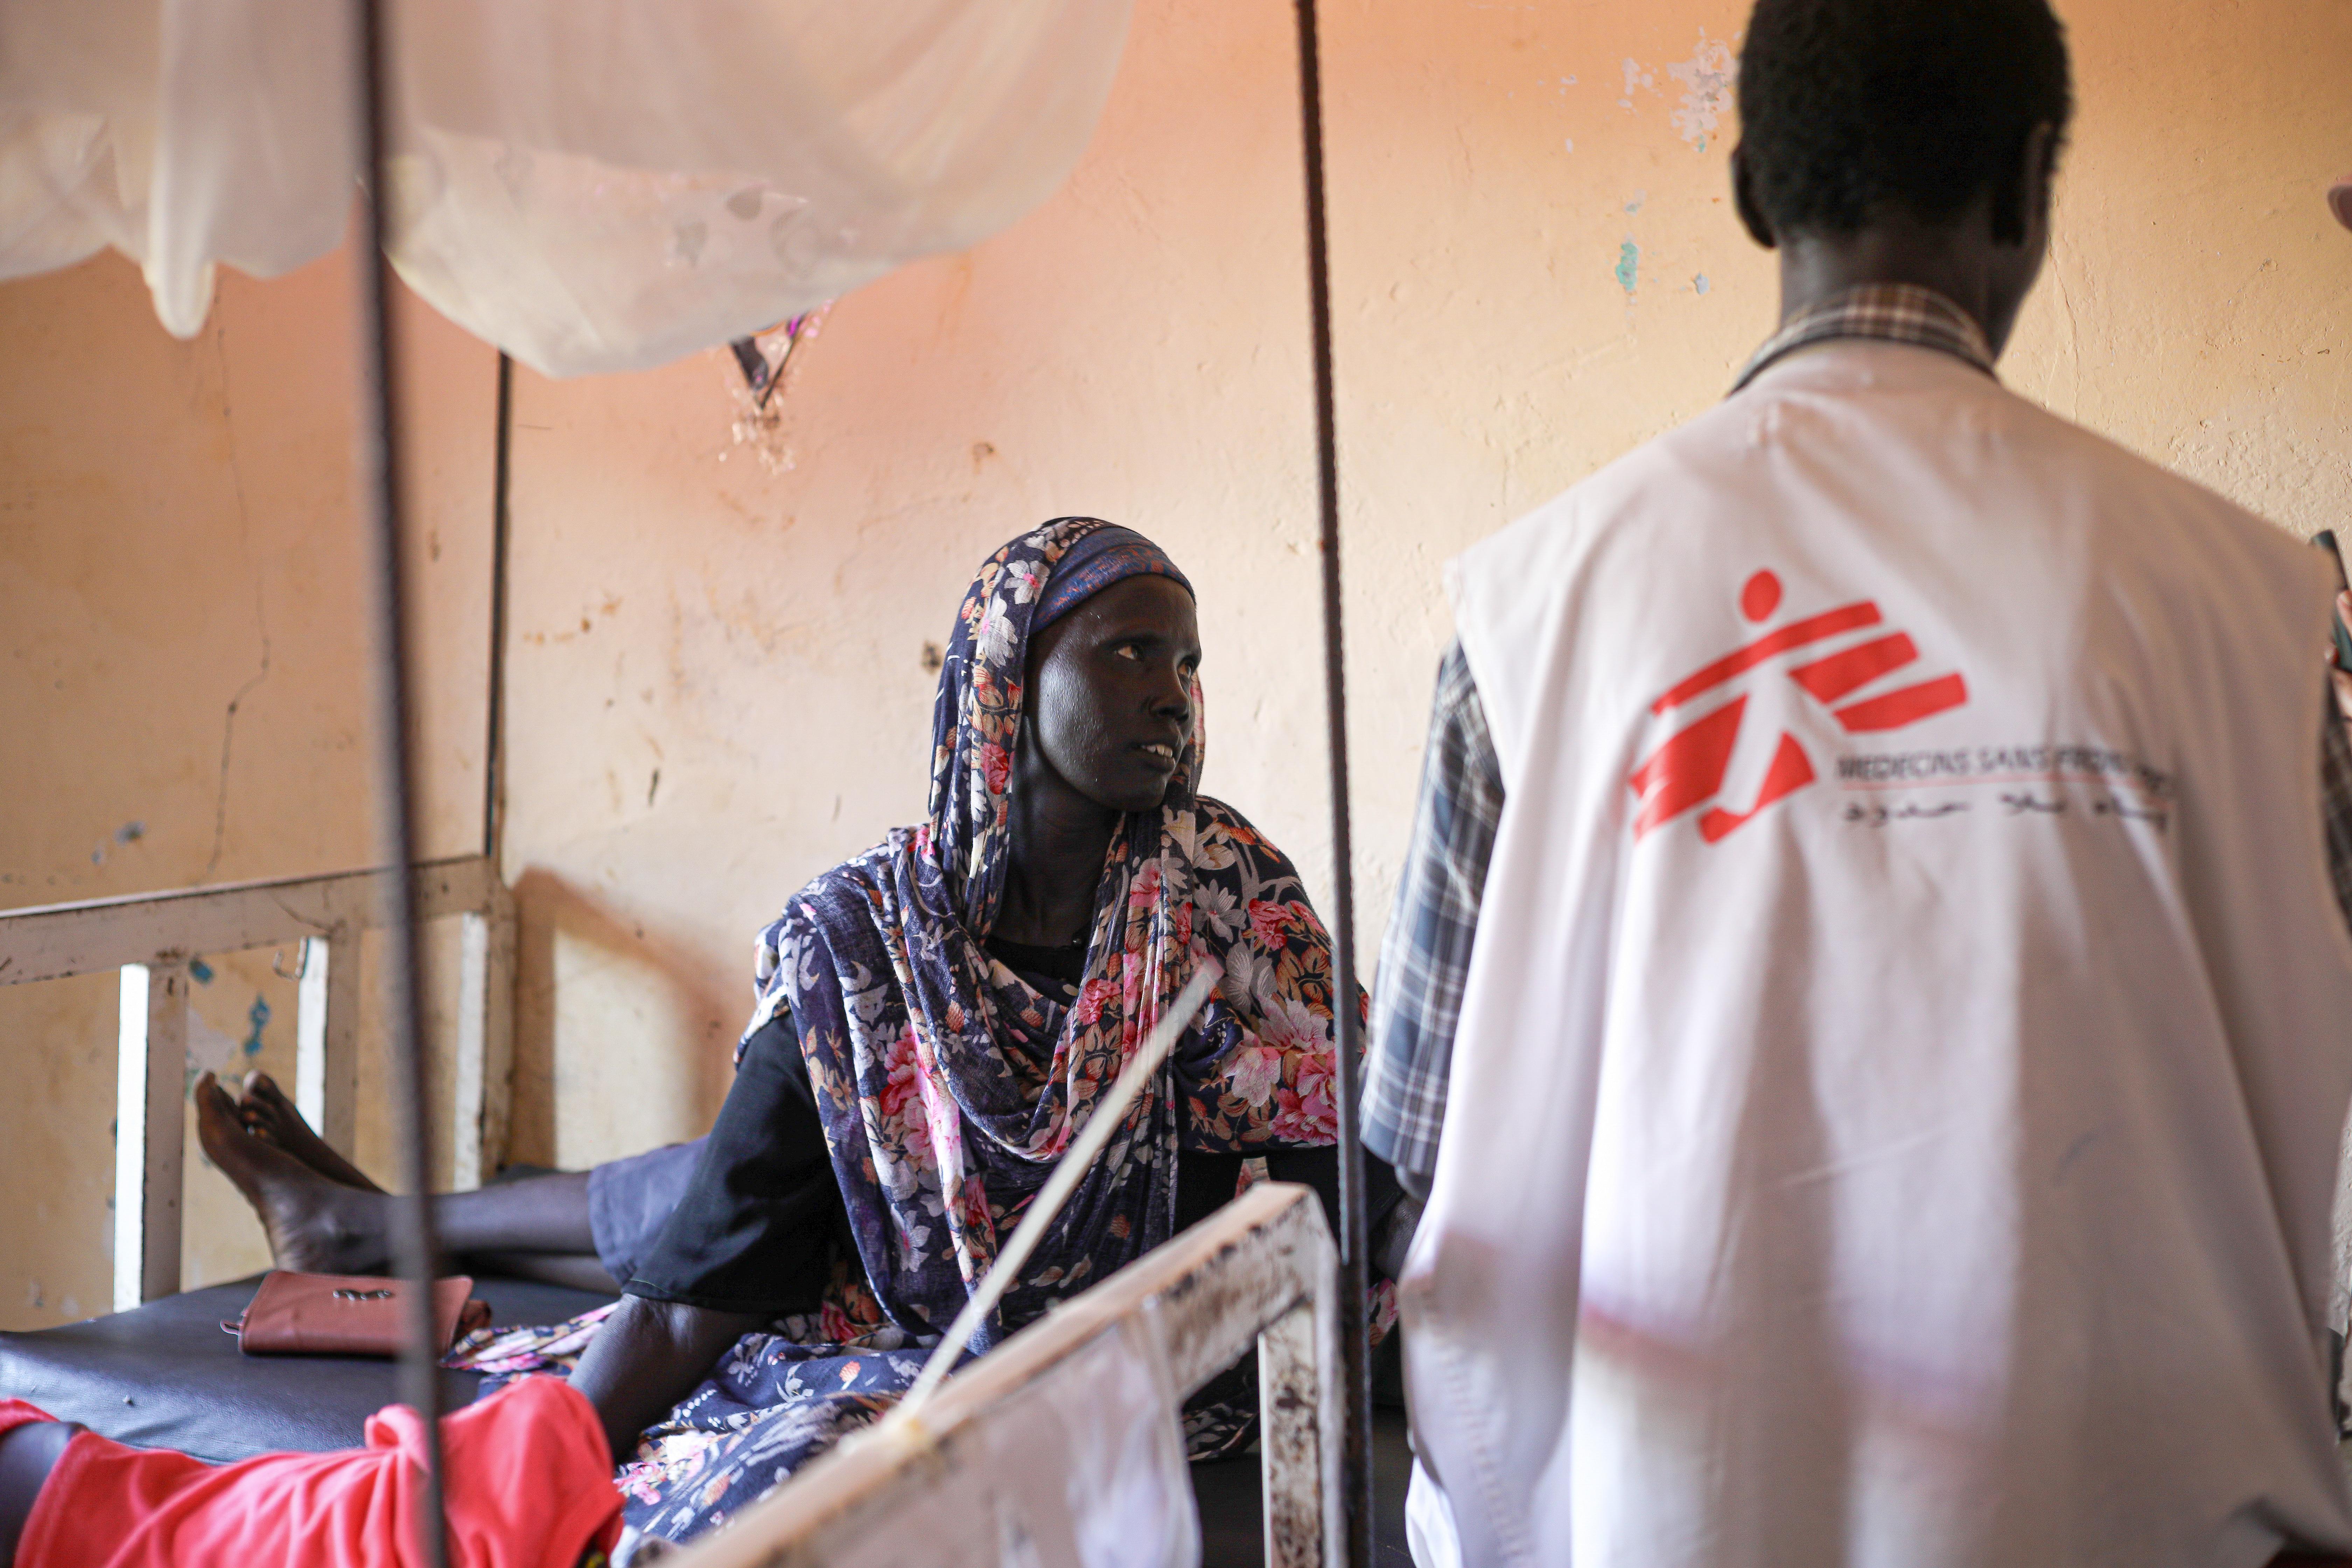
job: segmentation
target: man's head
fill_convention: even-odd
[[[2073,105],[2063,29],[2045,0],[1759,0],[1746,34],[1738,84],[1742,141],[1732,160],[1741,220],[1760,244],[1842,254],[1847,268],[1891,268],[1887,278],[1853,277],[1850,281],[1916,281],[1953,291],[1945,277],[1899,275],[1958,269],[1974,286],[1958,302],[1976,315],[1998,347],[2037,271],[2045,243],[2049,184]]]

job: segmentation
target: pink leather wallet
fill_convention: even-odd
[[[405,1282],[394,1278],[339,1276],[274,1270],[266,1275],[241,1320],[222,1326],[238,1335],[241,1350],[247,1354],[336,1354],[395,1358],[401,1352],[404,1332],[401,1297]],[[488,1323],[491,1311],[487,1302],[470,1299],[471,1277],[439,1278],[433,1286],[436,1344],[445,1351],[460,1333]]]

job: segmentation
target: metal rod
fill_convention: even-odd
[[[1355,924],[1331,317],[1318,21],[1315,0],[1297,0],[1318,488],[1319,550],[1334,884],[1332,920],[1340,1214],[1340,1324],[1346,1418],[1343,1449],[1348,1562],[1358,1568],[1369,1563],[1371,1540],[1368,1261],[1369,1247],[1363,1155],[1358,1122],[1361,1019],[1355,1003]]]
[[[393,56],[386,0],[356,0],[353,95],[364,198],[353,258],[359,295],[357,450],[375,666],[372,695],[377,775],[373,789],[379,857],[398,868],[415,864],[415,754],[410,742],[407,647],[403,576],[404,513],[399,417],[403,367],[388,316],[387,204]],[[393,1251],[402,1277],[406,1335],[398,1384],[401,1398],[422,1420],[425,1470],[415,1519],[421,1568],[445,1568],[447,1559],[443,1505],[438,1363],[432,1289],[436,1259],[429,1195],[430,1142],[417,1025],[422,1014],[412,879],[397,874],[390,879],[384,948],[389,972],[384,988],[390,1086],[402,1195],[391,1204]]]
[[[489,676],[486,719],[484,826],[484,855],[489,858],[494,874],[500,874],[505,805],[505,749],[503,736],[506,675],[506,634],[509,548],[514,363],[502,350],[498,360],[493,508],[493,543],[488,651]]]

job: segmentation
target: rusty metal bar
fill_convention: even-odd
[[[1368,1224],[1366,1178],[1358,1120],[1362,1021],[1355,1005],[1355,912],[1333,351],[1317,0],[1296,0],[1318,489],[1318,528],[1329,803],[1332,826],[1333,899],[1328,921],[1333,940],[1336,1052],[1335,1082],[1339,1180],[1341,1297],[1348,1306],[1339,1327],[1344,1383],[1343,1422],[1333,1436],[1344,1455],[1347,1535],[1345,1562],[1356,1568],[1370,1564],[1371,1533]]]
[[[355,0],[352,95],[364,198],[354,258],[359,300],[357,440],[373,637],[375,839],[382,861],[399,868],[415,863],[418,767],[411,737],[403,542],[406,519],[399,416],[403,364],[389,317],[388,214],[394,56],[388,0]],[[424,1470],[415,1515],[416,1559],[423,1568],[445,1568],[448,1560],[438,1424],[440,1399],[432,1288],[438,1263],[429,1194],[431,1163],[424,1062],[418,1035],[424,996],[416,953],[417,916],[407,877],[388,879],[386,1037],[400,1191],[390,1214],[394,1257],[403,1276],[405,1338],[398,1384],[403,1399],[421,1419]]]
[[[1328,1501],[1344,1496],[1344,1454],[1339,1438],[1343,1429],[1345,1389],[1337,1374],[1341,1368],[1339,1291],[1334,1290],[1298,1303],[1259,1334],[1265,1545],[1266,1568],[1300,1568],[1345,1561],[1344,1510]]]

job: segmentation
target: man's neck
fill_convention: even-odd
[[[1999,320],[1993,279],[1977,247],[1957,241],[1952,229],[1898,218],[1847,236],[1792,236],[1780,245],[1782,325],[1860,286],[1906,284],[1935,291],[1971,317],[1996,346],[2006,333],[2007,322]]]

